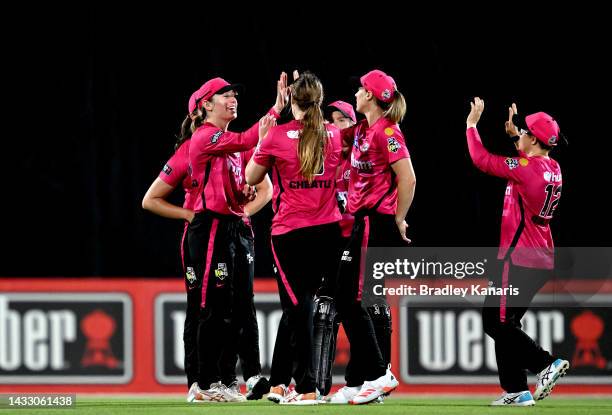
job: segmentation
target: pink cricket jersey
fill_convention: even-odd
[[[397,187],[396,178],[391,167],[394,162],[410,156],[405,144],[405,139],[398,125],[384,117],[380,117],[372,126],[368,127],[367,120],[363,120],[354,126],[342,130],[342,136],[345,143],[352,144],[351,165],[351,172],[348,193],[348,212],[354,214],[361,209],[372,209],[377,203],[381,201],[376,211],[383,214],[395,214],[397,206]]]
[[[253,159],[255,163],[268,168],[273,168],[272,177],[274,185],[273,200],[274,217],[272,223],[272,235],[280,235],[299,228],[325,224],[339,221],[341,217],[337,204],[335,183],[337,168],[341,161],[341,152],[340,131],[334,126],[328,123],[326,127],[329,137],[323,170],[310,184],[300,173],[300,165],[298,154],[299,133],[302,128],[301,121],[294,121],[272,128],[257,149]]]
[[[476,128],[469,128],[466,132],[470,155],[476,167],[488,174],[507,179],[508,183],[506,188],[502,218],[500,244],[498,259],[504,259],[511,247],[515,247],[510,255],[513,264],[529,268],[552,269],[554,265],[554,245],[549,225],[561,197],[562,177],[560,166],[555,160],[542,156],[529,157],[521,151],[518,157],[506,157],[490,154],[484,147]]]
[[[206,123],[197,129],[193,134],[189,151],[189,157],[192,170],[192,176],[198,183],[195,199],[194,210],[198,212],[208,210],[221,214],[242,216],[244,203],[242,190],[245,183],[244,172],[244,154],[240,154],[253,148],[258,144],[258,121],[252,126],[246,132],[238,133],[222,130],[210,123]],[[278,114],[271,110],[267,112],[278,118]]]
[[[188,209],[193,209],[195,199],[194,194],[194,189],[197,188],[197,184],[191,177],[189,165],[189,156],[190,138],[189,140],[184,141],[171,158],[167,161],[159,175],[159,178],[167,184],[175,188],[182,183],[182,186],[185,192],[185,199],[182,207]]]

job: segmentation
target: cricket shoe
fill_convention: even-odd
[[[188,392],[187,398],[187,402],[192,403],[197,403],[206,402],[206,401],[202,399],[201,391],[199,387],[197,382],[194,382],[191,386]]]
[[[538,374],[538,379],[536,385],[536,389],[533,396],[536,400],[541,400],[549,396],[553,388],[558,380],[565,375],[570,366],[568,360],[557,359]]]
[[[325,401],[330,404],[349,404],[349,401],[353,399],[359,392],[362,386],[358,386],[352,387],[344,386],[333,394],[326,397]]]
[[[395,389],[399,384],[396,378],[391,371],[389,365],[385,374],[377,379],[372,381],[365,381],[357,395],[353,399],[348,402],[351,404],[365,404],[375,400],[382,395],[389,393]]]
[[[211,384],[209,389],[200,391],[201,400],[207,402],[243,402],[247,399],[242,395],[234,390],[224,385],[220,382],[216,382]]]
[[[491,406],[534,406],[535,402],[532,395],[529,390],[520,392],[512,393],[506,393],[496,400],[491,402]]]
[[[264,377],[260,375],[256,375],[251,377],[247,380],[246,385],[247,390],[246,397],[247,400],[258,400],[262,398],[264,394],[268,393],[270,389],[270,384],[268,380]]]
[[[269,400],[275,403],[279,404],[284,401],[285,397],[289,394],[289,389],[283,384],[282,384],[275,386],[271,387],[268,393],[267,398]]]
[[[226,386],[225,391],[229,398],[228,402],[243,402],[247,400],[245,396],[246,395],[241,394],[240,389],[240,388],[237,381],[233,381],[229,386]]]
[[[284,400],[279,403],[282,405],[316,405],[322,402],[318,391],[307,393],[302,394],[293,389],[285,396]]]

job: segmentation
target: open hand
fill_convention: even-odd
[[[276,120],[274,116],[267,114],[266,113],[259,121],[259,139],[260,141],[264,139],[266,137],[269,130],[276,125]]]
[[[284,108],[288,101],[289,93],[289,89],[287,85],[287,74],[284,72],[282,72],[277,83],[277,92],[276,101],[274,107],[275,111],[280,114]]]
[[[509,109],[509,116],[508,121],[505,122],[505,130],[507,134],[511,137],[519,136],[519,132],[516,126],[513,122],[513,117],[518,114],[517,108],[515,103],[512,103],[512,105]]]
[[[475,127],[480,119],[481,116],[484,109],[484,101],[479,98],[480,97],[475,97],[473,102],[471,102],[471,110],[466,120],[467,128]]]

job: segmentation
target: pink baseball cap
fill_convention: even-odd
[[[556,146],[559,139],[560,129],[556,121],[549,115],[543,112],[538,112],[525,117],[525,121],[530,132],[539,140],[545,144],[551,146]]]
[[[356,118],[354,110],[352,105],[346,102],[339,100],[328,105],[328,107],[332,107],[332,108],[337,110],[343,114],[346,117],[350,118],[354,123],[356,122]]]
[[[361,85],[367,90],[372,92],[377,99],[386,103],[392,102],[396,88],[396,84],[393,78],[382,71],[377,69],[376,69],[369,72],[360,78]]]
[[[221,78],[217,77],[210,80],[205,83],[196,91],[192,94],[189,100],[188,107],[189,113],[193,112],[199,104],[200,102],[209,100],[213,95],[223,93],[231,90],[242,91],[243,89],[242,85],[238,84],[232,84]]]

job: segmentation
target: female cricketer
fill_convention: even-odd
[[[255,123],[250,129],[242,133],[228,132],[228,126],[237,116],[237,93],[242,87],[228,83],[220,77],[207,81],[196,93],[189,108],[200,109],[205,116],[205,122],[194,131],[189,150],[189,157],[193,178],[197,183],[194,202],[195,215],[187,230],[187,236],[190,260],[193,266],[194,279],[201,283],[200,298],[200,312],[197,343],[199,362],[199,384],[205,388],[200,395],[204,400],[221,401],[237,401],[245,399],[227,387],[232,382],[234,369],[230,359],[234,362],[241,332],[254,315],[251,270],[253,259],[252,229],[245,224],[244,217],[249,214],[243,190],[245,182],[244,166],[250,154],[244,153],[256,147],[259,135],[259,123]],[[275,105],[263,119],[276,118],[284,106],[286,94],[286,74],[282,73],[277,85],[277,97]]]
[[[186,233],[188,224],[193,220],[194,191],[198,183],[191,178],[189,163],[189,148],[192,132],[203,123],[202,112],[195,108],[194,99],[197,92],[192,95],[189,105],[190,111],[182,124],[173,156],[167,161],[158,177],[151,185],[143,199],[143,208],[163,217],[184,220],[185,225],[180,247],[181,259],[187,294],[187,305],[183,336],[185,355],[185,371],[187,376],[188,402],[195,402],[199,401],[197,337],[197,330],[200,312],[201,282],[196,279],[193,267],[185,264],[190,264]],[[254,314],[247,313],[245,325],[240,340],[239,354],[247,387],[247,399],[259,399],[269,388],[267,380],[261,376],[261,365],[259,360],[258,327]],[[245,216],[254,214],[271,199],[271,183],[264,181],[256,187],[256,195],[250,195],[248,203],[244,206]],[[166,200],[179,184],[184,188],[185,200],[182,207],[173,205]],[[247,286],[252,290],[253,266],[251,260],[247,275],[251,284]],[[235,357],[227,356],[229,365],[235,366]],[[248,192],[251,188],[245,184],[244,191]],[[251,156],[247,153],[244,158],[248,160]],[[248,224],[248,218],[244,222]],[[252,245],[252,233],[250,239]]]
[[[477,97],[471,104],[471,110],[467,118],[467,139],[470,157],[477,168],[486,173],[508,180],[504,202],[498,258],[503,262],[503,275],[490,278],[490,284],[503,290],[511,285],[518,289],[518,295],[487,295],[483,309],[483,324],[485,332],[494,339],[500,383],[505,392],[500,398],[492,402],[492,406],[530,406],[549,395],[556,382],[569,369],[569,362],[555,357],[543,349],[521,329],[521,320],[536,293],[550,277],[554,264],[554,246],[549,224],[561,197],[562,176],[559,164],[548,155],[557,144],[560,132],[557,122],[548,114],[541,112],[529,115],[525,119],[526,127],[519,132],[513,122],[516,106],[509,108],[510,116],[505,129],[512,136],[519,154],[518,157],[505,157],[489,154],[483,145],[476,127],[484,108],[484,101]],[[526,369],[539,375],[533,396],[527,385]]]
[[[340,243],[339,213],[335,193],[335,179],[341,151],[340,133],[333,125],[325,124],[321,108],[323,93],[322,84],[314,74],[305,71],[290,87],[291,106],[294,120],[278,127],[272,127],[262,141],[248,165],[246,173],[247,183],[254,184],[262,180],[268,170],[272,170],[274,189],[272,232],[272,250],[279,276],[279,290],[284,317],[290,330],[294,333],[297,351],[293,351],[283,339],[289,338],[280,333],[277,337],[272,365],[271,392],[280,391],[278,403],[296,405],[318,404],[314,367],[313,346],[313,311],[314,297],[321,285],[323,279],[329,279],[336,273]],[[280,371],[288,379],[278,379],[274,377],[275,365],[291,362],[294,356],[297,361],[297,366],[293,373],[296,383],[295,390],[287,394],[286,385],[290,384],[291,372],[284,369]]]

